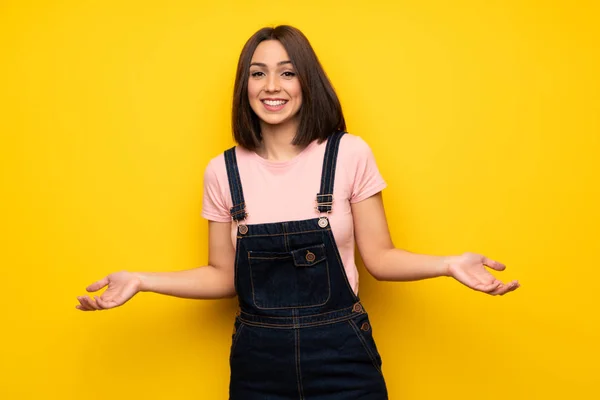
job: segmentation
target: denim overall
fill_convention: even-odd
[[[332,212],[334,179],[339,142],[345,132],[336,132],[328,139],[323,164],[320,192],[317,196],[317,208],[322,217],[307,220],[248,225],[242,223],[247,216],[234,147],[224,153],[233,205],[231,212],[233,220],[238,222],[237,245],[235,261],[235,282],[240,308],[235,320],[230,359],[231,374],[230,387],[230,400],[382,400],[388,399],[385,382],[381,370],[381,360],[374,341],[367,313],[349,284],[326,214]]]

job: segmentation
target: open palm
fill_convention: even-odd
[[[108,286],[101,296],[94,296],[94,300],[89,296],[77,296],[80,304],[75,307],[84,311],[90,311],[113,308],[122,305],[139,292],[140,280],[138,276],[130,272],[123,271],[114,273],[90,285],[85,289],[89,292],[94,292]]]
[[[504,264],[490,259],[482,255],[473,253],[465,253],[459,256],[452,256],[447,259],[448,270],[450,275],[457,280],[472,289],[494,295],[502,295],[514,290],[520,286],[517,280],[505,284],[494,277],[488,270],[486,266],[497,271],[502,271],[506,268]]]

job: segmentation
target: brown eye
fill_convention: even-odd
[[[253,77],[258,77],[264,75],[263,72],[259,71],[254,71],[256,72],[251,72],[250,76],[251,75]]]

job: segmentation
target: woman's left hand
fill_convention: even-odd
[[[516,289],[520,286],[517,280],[505,284],[494,277],[486,268],[486,266],[497,271],[502,271],[506,268],[504,264],[490,259],[482,255],[473,253],[465,253],[459,256],[452,256],[445,259],[448,270],[448,274],[460,282],[472,289],[493,295],[503,295]]]

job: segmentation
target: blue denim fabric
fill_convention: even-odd
[[[235,320],[230,359],[231,375],[229,400],[384,400],[388,398],[385,382],[381,370],[382,362],[372,335],[372,330],[367,313],[350,286],[329,224],[319,224],[320,217],[308,220],[249,225],[241,225],[238,233],[235,266],[235,283],[240,306],[240,310]],[[335,144],[326,148],[321,193],[332,193],[335,163],[340,138],[343,132],[333,136]],[[226,160],[232,194],[236,196],[232,213],[238,215],[245,212],[242,189],[234,159],[229,156]]]

